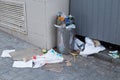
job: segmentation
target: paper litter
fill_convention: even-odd
[[[13,66],[11,67],[20,68],[32,68],[33,64],[33,61],[31,60],[27,62],[23,61],[14,61]]]
[[[44,65],[50,63],[48,64],[53,63],[58,63],[63,62],[64,59],[63,56],[52,49],[50,50],[45,54],[41,55],[37,55],[36,58],[37,59],[33,59],[27,62],[21,61],[16,61],[13,63],[13,67],[22,68],[31,67],[31,63],[33,67],[34,68],[38,68],[43,66]],[[34,63],[34,64],[33,65],[33,63]]]
[[[15,50],[3,50],[1,57],[11,57],[10,54],[11,52],[15,52]]]
[[[46,63],[45,62],[35,61],[33,67],[34,68],[38,68],[44,66]]]
[[[52,49],[50,50],[45,54],[41,56],[39,56],[38,60],[43,61],[45,61],[47,63],[58,63],[63,61],[64,60],[62,55],[58,53]]]

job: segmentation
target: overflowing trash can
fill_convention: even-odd
[[[67,15],[66,17],[63,13],[59,13],[59,14],[57,18],[57,24],[55,26],[57,29],[57,48],[58,52],[65,54],[69,54],[69,51],[70,53],[73,49],[74,45],[74,38],[75,24],[73,22],[73,17],[71,15],[67,17]]]
[[[64,27],[58,27],[57,30],[57,48],[60,53],[68,54],[72,49],[73,51],[73,47],[74,41],[73,42],[74,35],[74,29],[72,28],[68,28],[68,29]]]

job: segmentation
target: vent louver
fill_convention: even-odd
[[[0,0],[0,27],[8,28],[14,30],[21,32],[22,32],[26,33],[27,31],[26,27],[25,12],[25,3],[24,2],[20,2],[19,0],[18,1],[8,0]]]

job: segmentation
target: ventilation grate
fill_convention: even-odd
[[[19,0],[18,1],[8,0],[0,0],[0,27],[2,27],[14,30],[26,33],[27,31],[26,27],[25,14],[25,3],[24,2],[20,2]]]

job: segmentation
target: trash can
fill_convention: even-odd
[[[69,54],[69,51],[70,53],[73,49],[74,43],[74,40],[73,42],[75,28],[72,28],[68,26],[69,27],[65,27],[59,26],[61,27],[57,27],[57,46],[58,52],[62,53],[63,54]]]

